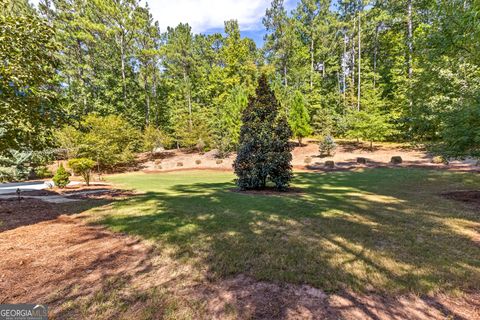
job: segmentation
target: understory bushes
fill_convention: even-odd
[[[134,156],[135,152],[140,150],[141,143],[140,136],[140,132],[124,119],[119,116],[111,115],[104,117],[93,115],[87,116],[78,129],[70,126],[65,127],[57,132],[56,136],[59,147],[63,149],[68,158],[78,157],[79,158],[88,158],[96,161],[101,169],[113,170],[118,167],[131,164],[134,160]]]

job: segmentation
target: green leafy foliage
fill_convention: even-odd
[[[64,188],[68,185],[70,181],[69,178],[70,174],[66,171],[62,163],[60,165],[55,174],[52,180],[56,186],[60,188]]]
[[[5,156],[0,157],[0,171],[2,176],[1,181],[18,181],[27,179],[32,167],[33,151],[19,151],[10,149]]]
[[[267,181],[273,182],[278,190],[282,190],[286,189],[292,176],[291,156],[289,142],[291,131],[285,118],[283,117],[277,118],[279,110],[279,104],[273,92],[269,87],[266,76],[262,75],[259,79],[255,97],[251,96],[242,117],[243,124],[240,131],[240,137],[237,157],[234,163],[234,169],[237,176],[237,184],[242,190],[247,189],[260,189],[265,188]]]
[[[151,125],[145,128],[143,134],[143,147],[144,151],[150,152],[152,156],[154,152],[159,149],[162,149],[169,146],[172,142],[171,137],[166,134],[159,129]]]
[[[73,170],[75,174],[81,175],[85,182],[88,187],[90,184],[91,172],[94,167],[95,167],[96,163],[96,162],[90,159],[86,158],[78,158],[76,159],[70,159],[68,162],[68,167],[69,167]]]
[[[103,117],[89,114],[81,124],[81,128],[77,129],[70,127],[63,128],[57,135],[61,137],[58,141],[61,148],[69,150],[70,154],[74,154],[80,157],[94,159],[101,168],[113,170],[116,167],[131,163],[134,159],[134,153],[138,148],[140,144],[140,133],[134,127],[121,117],[114,115]]]
[[[370,148],[373,148],[373,141],[384,141],[388,137],[397,132],[392,124],[391,125],[389,115],[382,113],[376,109],[372,111],[355,111],[350,114],[350,129],[347,133],[348,136],[352,138],[361,139],[370,142]]]
[[[312,129],[310,125],[310,117],[307,109],[306,102],[304,97],[300,91],[296,91],[294,94],[291,105],[290,110],[288,121],[294,138],[298,139],[299,145],[302,146],[302,138],[306,137],[312,133]]]
[[[36,14],[34,10],[26,3],[20,1],[16,4],[11,1],[2,4],[2,10],[0,14],[0,55],[2,62],[0,66],[0,126],[2,130],[0,142],[0,154],[5,154],[8,149],[40,149],[48,144],[52,127],[60,123],[62,112],[57,100],[58,78],[56,73],[58,64],[56,54],[59,49],[54,28]]]

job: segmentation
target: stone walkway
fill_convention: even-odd
[[[34,196],[26,195],[21,195],[22,198],[30,198],[52,203],[64,203],[68,202],[81,201],[81,199],[75,199],[69,198],[72,196],[92,194],[108,191],[108,189],[98,189],[94,190],[89,190],[85,191],[73,192],[67,194],[61,195]],[[15,199],[18,197],[16,194],[9,194],[7,195],[0,195],[0,200],[4,200]]]

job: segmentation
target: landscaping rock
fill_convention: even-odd
[[[392,158],[391,156],[391,161],[389,161],[393,164],[401,164],[403,161],[401,157],[399,156],[393,156]]]
[[[332,160],[328,161],[325,161],[325,162],[324,166],[327,168],[334,168],[335,166],[335,165],[334,161],[330,161]]]
[[[217,166],[218,165],[223,163],[223,160],[221,159],[217,159],[216,162]]]
[[[205,158],[212,159],[217,158],[219,155],[219,150],[217,149],[213,149],[205,153],[204,154]]]
[[[312,158],[310,157],[305,157],[304,162],[306,164],[310,164],[312,162]]]
[[[444,164],[448,165],[449,162],[448,161],[445,157],[441,156],[434,156],[432,159],[432,163],[437,164]]]
[[[181,162],[177,162],[177,167],[182,167],[183,165],[183,163]]]
[[[360,164],[365,164],[367,163],[367,159],[362,157],[357,157],[357,163]]]

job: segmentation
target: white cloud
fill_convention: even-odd
[[[237,19],[242,30],[253,30],[261,28],[261,21],[266,9],[270,4],[270,0],[147,0],[153,16],[159,23],[162,31],[165,31],[167,26],[175,27],[180,22],[187,23],[191,26],[194,32],[202,32],[212,28],[223,28],[225,20]]]
[[[232,19],[238,20],[241,30],[258,30],[263,29],[262,22],[262,18],[265,14],[266,8],[270,6],[271,0],[141,0],[142,4],[148,3],[153,16],[159,23],[162,32],[166,30],[167,26],[175,27],[181,22],[190,24],[194,32],[203,32],[209,29],[216,28],[223,28],[224,21]],[[297,0],[285,0],[285,5],[287,9],[292,9]],[[30,0],[31,3],[38,4],[39,0]]]

